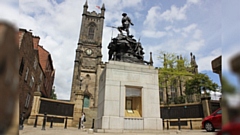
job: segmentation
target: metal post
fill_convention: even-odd
[[[42,130],[45,130],[46,121],[47,117],[47,113],[45,111],[43,122],[42,126]]]
[[[34,123],[34,127],[37,127],[38,115],[36,115],[35,122]]]
[[[94,122],[95,120],[93,118],[92,125],[91,129],[94,129]]]
[[[64,129],[67,129],[67,120],[68,118],[66,116],[65,125]]]
[[[163,123],[163,129],[165,129],[165,124],[164,119],[162,119]]]
[[[24,114],[25,116],[25,112],[22,112],[21,117],[20,115],[20,119],[19,123],[20,121],[19,126],[19,130],[23,130],[24,126],[23,124],[25,119],[24,116],[25,118]]]
[[[168,121],[167,119],[167,130],[169,130],[169,126]]]
[[[79,119],[79,122],[78,129],[82,128],[81,127],[81,116]]]
[[[178,118],[178,129],[181,130],[181,127],[180,118]]]
[[[53,127],[53,117],[51,117],[50,129],[51,128]]]
[[[192,131],[192,120],[190,120],[190,128]]]

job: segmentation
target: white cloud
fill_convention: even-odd
[[[168,31],[172,29],[172,26],[168,26],[164,28],[167,32]]]
[[[123,8],[124,7],[129,7],[139,9],[141,8],[142,0],[129,0],[125,1],[122,1]]]
[[[185,20],[187,18],[186,15],[186,10],[187,6],[186,5],[180,8],[179,8],[174,5],[172,5],[170,10],[167,10],[160,15],[160,19],[162,19],[166,21],[172,22],[176,20]]]
[[[140,12],[135,12],[134,15],[135,18],[140,19],[138,18],[142,17],[142,14],[138,13]]]
[[[4,1],[1,0],[0,3],[0,21],[4,21],[9,23],[15,26],[19,25],[17,24],[19,19],[18,3],[15,2],[17,1],[12,0],[8,1],[4,0]]]
[[[127,1],[123,0],[110,0],[112,1],[107,0],[103,0],[103,2],[108,9],[112,11],[116,10],[118,11],[123,9],[124,8],[130,7],[135,9],[133,10],[141,10],[142,2],[142,0],[131,0]]]
[[[201,1],[199,0],[187,0],[187,3],[190,4],[197,4]]]
[[[188,41],[190,42],[186,43],[186,50],[191,51],[196,51],[201,50],[201,48],[205,45],[205,41],[202,39],[200,40]]]
[[[149,11],[148,9],[148,13],[144,22],[142,23],[146,26],[145,28],[150,30],[154,30],[156,26],[157,23],[159,23],[160,7],[158,6],[153,6],[155,7],[151,7]]]
[[[211,61],[220,56],[222,51],[221,50],[220,46],[219,48],[213,49],[215,50],[210,51],[208,55],[201,54],[201,52],[199,51],[194,52],[193,50],[195,57],[196,55],[196,61],[198,65],[198,68],[199,72],[200,72],[208,70],[209,72],[209,70],[212,71],[212,68]]]
[[[142,30],[142,34],[146,37],[155,38],[159,38],[163,37],[167,35],[167,33],[163,31],[152,31],[144,30],[143,32]]]
[[[196,29],[197,27],[197,25],[196,24],[192,24],[186,27],[182,28],[184,32],[189,33]]]
[[[202,31],[198,29],[196,30],[195,31],[193,35],[193,38],[196,39],[201,39],[202,37]]]

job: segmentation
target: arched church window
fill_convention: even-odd
[[[95,28],[94,24],[92,24],[89,26],[88,39],[94,39],[94,36]]]
[[[87,108],[89,107],[89,96],[85,95],[84,98],[84,107]]]

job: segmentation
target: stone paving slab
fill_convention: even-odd
[[[214,135],[217,133],[215,132],[207,132],[204,130],[180,130],[182,131],[174,130],[165,130],[157,132],[155,131],[148,131],[143,132],[137,131],[139,132],[129,131],[125,130],[122,134],[122,132],[114,132],[102,133],[90,132],[92,131],[88,129],[84,129],[84,130],[71,127],[69,127],[66,129],[63,128],[65,127],[54,127],[52,128],[46,127],[45,130],[42,130],[42,127],[39,126],[35,128],[32,126],[25,126],[23,130],[19,130],[19,135],[89,135],[93,134],[98,135],[179,135],[177,134],[184,135]]]

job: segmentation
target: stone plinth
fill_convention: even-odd
[[[158,83],[158,71],[151,66],[138,64],[126,63],[124,62],[110,61],[106,66],[101,75],[99,81],[98,105],[98,109],[97,118],[94,125],[95,131],[110,130],[123,130],[127,129],[138,130],[162,130],[162,120],[160,117],[160,109]],[[134,104],[138,105],[134,111],[139,111],[139,116],[132,117],[126,116],[127,110],[127,100],[126,95],[128,95],[125,89],[139,89],[140,100],[136,99],[132,100],[133,108],[134,108]]]
[[[75,99],[74,112],[73,117],[74,115],[73,121],[73,125],[71,126],[77,127],[79,122],[79,120],[82,114],[83,100],[84,94],[82,90],[77,90],[79,91],[76,91],[75,95]]]

